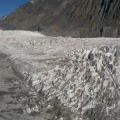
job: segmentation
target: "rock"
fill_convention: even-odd
[[[88,56],[88,58],[91,62],[94,58],[94,55],[91,51]]]

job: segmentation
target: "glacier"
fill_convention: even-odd
[[[19,99],[20,103],[24,105],[23,110],[24,114],[30,114],[33,112],[40,112],[41,106],[41,98],[38,97],[42,95],[42,101],[49,103],[55,98],[64,106],[71,111],[73,120],[91,120],[95,119],[100,120],[100,119],[107,120],[120,120],[120,38],[82,38],[60,37],[51,37],[42,35],[41,33],[28,31],[16,31],[18,30],[11,31],[4,31],[0,30],[0,53],[7,55],[7,59],[11,62],[15,74],[25,81],[25,86],[29,91],[28,93],[31,97],[28,102],[27,96],[23,96]],[[64,115],[59,118],[65,120]],[[28,105],[32,101],[32,106]],[[37,104],[36,101],[40,101]]]

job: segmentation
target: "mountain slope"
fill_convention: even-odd
[[[12,29],[18,29],[33,30],[37,30],[38,26],[40,27],[41,32],[45,33],[44,34],[57,36],[58,35],[66,36],[79,37],[96,37],[100,36],[111,37],[119,37],[120,35],[120,15],[120,1],[116,0],[101,0],[99,1],[93,0],[46,0],[32,0],[32,1],[28,3],[21,6],[3,20],[1,20],[0,25],[1,26],[3,26],[3,28]]]

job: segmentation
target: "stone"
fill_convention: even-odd
[[[91,62],[94,58],[94,55],[91,51],[88,56],[88,58]]]

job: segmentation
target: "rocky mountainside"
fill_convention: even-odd
[[[51,35],[55,36],[60,35],[64,36],[81,37],[98,37],[102,36],[109,37],[119,37],[120,35],[120,1],[118,0],[33,0],[29,2],[28,3],[21,6],[12,13],[5,18],[0,21],[0,26],[4,28],[5,29],[16,29],[33,30],[37,30],[38,27],[40,27],[40,31],[47,35]]]

